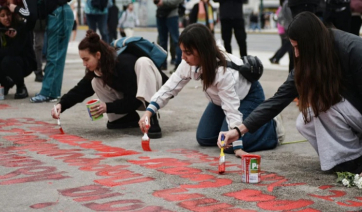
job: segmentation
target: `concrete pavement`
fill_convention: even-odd
[[[151,140],[152,152],[144,152],[141,147],[141,133],[138,129],[106,130],[106,118],[92,122],[89,118],[84,103],[78,104],[61,115],[61,123],[66,135],[60,134],[55,120],[49,116],[53,103],[30,104],[28,99],[14,100],[14,87],[4,101],[0,101],[0,211],[10,212],[27,211],[215,211],[292,211],[297,212],[338,211],[362,211],[362,192],[356,188],[346,188],[336,182],[336,174],[321,172],[317,154],[307,142],[282,145],[273,150],[256,152],[261,156],[261,182],[257,184],[246,184],[241,182],[240,169],[240,159],[232,155],[226,155],[227,166],[225,175],[218,175],[217,170],[219,149],[215,147],[199,147],[195,138],[198,122],[207,103],[199,83],[192,81],[184,88],[182,92],[160,111],[161,117],[160,122],[163,132],[163,138]],[[265,71],[261,81],[267,97],[272,96],[287,76],[287,61],[277,65],[267,64],[271,52],[254,51],[249,48],[249,54],[255,54],[261,58],[265,66]],[[70,43],[62,88],[63,94],[75,85],[84,75],[84,68],[76,52],[76,43]],[[295,104],[291,103],[282,113],[286,134],[286,143],[305,139],[295,130],[295,119],[299,112]],[[41,84],[34,82],[34,75],[25,78],[30,97],[40,90]]]

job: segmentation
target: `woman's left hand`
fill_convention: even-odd
[[[11,12],[14,13],[15,9],[17,5],[13,4],[9,4],[8,7]]]
[[[102,114],[107,112],[107,107],[105,103],[103,102],[102,102],[98,105],[96,105],[92,107],[90,112],[95,114],[95,118],[99,117],[101,114],[102,116]]]
[[[12,38],[16,36],[17,32],[14,28],[9,28],[9,30],[5,32],[5,36],[6,35]]]

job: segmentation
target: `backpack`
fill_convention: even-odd
[[[117,51],[117,55],[122,54],[120,53],[126,52],[135,55],[136,57],[140,57],[144,56],[150,58],[158,69],[162,77],[163,84],[168,78],[160,69],[161,65],[166,61],[167,57],[167,53],[162,47],[155,43],[147,40],[142,37],[122,37],[122,38],[115,40],[111,43],[111,46],[115,47]]]
[[[239,71],[240,74],[246,79],[250,82],[252,83],[259,80],[261,77],[263,73],[263,67],[262,63],[258,57],[249,55],[247,56],[242,57],[242,59],[244,63],[243,65],[237,65],[231,61],[227,61],[227,62],[226,66],[235,70]]]
[[[108,4],[108,0],[90,0],[91,2],[91,6],[94,8],[96,8],[102,11],[106,8]]]

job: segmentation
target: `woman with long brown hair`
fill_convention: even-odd
[[[51,112],[53,118],[58,119],[60,113],[91,96],[95,93],[101,101],[100,105],[92,108],[90,112],[96,117],[106,113],[108,117],[107,129],[119,129],[133,127],[138,127],[139,116],[136,110],[144,110],[149,103],[152,96],[162,84],[162,75],[149,57],[138,57],[132,54],[124,52],[117,56],[115,49],[100,39],[99,35],[89,29],[86,36],[79,44],[79,57],[83,60],[83,64],[86,68],[86,74],[80,82],[66,94],[61,97],[60,101]],[[149,136],[153,138],[161,137],[161,131],[156,116],[152,116],[151,122],[157,122],[153,127]]]
[[[145,118],[155,114],[160,108],[164,107],[171,98],[177,95],[188,82],[192,79],[201,82],[205,95],[210,101],[205,110],[202,116],[197,129],[196,138],[198,142],[201,146],[217,146],[217,140],[219,131],[235,128],[243,122],[243,118],[247,117],[265,98],[263,89],[258,80],[252,83],[237,71],[226,65],[228,60],[240,66],[245,65],[244,61],[238,57],[225,52],[222,47],[217,46],[213,35],[209,28],[202,24],[191,24],[184,29],[179,38],[179,43],[182,53],[182,61],[176,70],[165,84],[152,98],[147,110],[139,122],[140,127],[143,132],[147,130],[145,127]],[[278,143],[275,122],[270,120],[254,134],[246,134],[243,138],[233,143],[233,148],[228,149],[227,153],[234,153],[238,156],[243,154],[243,150],[248,151],[255,151],[271,149],[276,147]],[[259,69],[262,62],[254,64],[254,68]],[[257,57],[253,58],[257,61]]]
[[[299,108],[301,112],[297,119],[296,124],[298,130],[310,143],[317,152],[320,160],[322,170],[346,171],[360,174],[362,170],[362,65],[362,38],[336,29],[327,29],[316,15],[309,12],[303,12],[296,16],[289,26],[288,33],[291,43],[294,49],[295,70],[290,73],[286,82],[279,88],[277,93],[258,107],[238,128],[242,133],[255,131],[258,127],[283,110],[295,97],[299,96]],[[220,132],[226,135],[227,143],[231,143],[238,138],[237,132],[233,130],[228,132]]]

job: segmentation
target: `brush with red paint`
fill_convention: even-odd
[[[218,170],[219,168],[219,174],[223,174],[225,171],[225,155],[223,150],[225,149],[223,148],[221,148],[221,150],[219,160],[219,165]],[[221,136],[221,145],[224,146],[224,145],[225,141],[224,143],[225,137],[223,133]]]
[[[57,114],[58,116],[57,123],[59,127],[60,133],[63,134],[64,134],[64,132],[61,125],[60,120],[59,114]],[[54,112],[57,113],[57,109],[55,105],[54,106]]]
[[[145,151],[153,151],[150,148],[150,140],[147,134],[147,132],[150,126],[149,125],[148,119],[146,116],[145,121],[145,125],[147,130],[144,132],[144,136],[143,134],[141,145],[142,143],[142,149]]]

